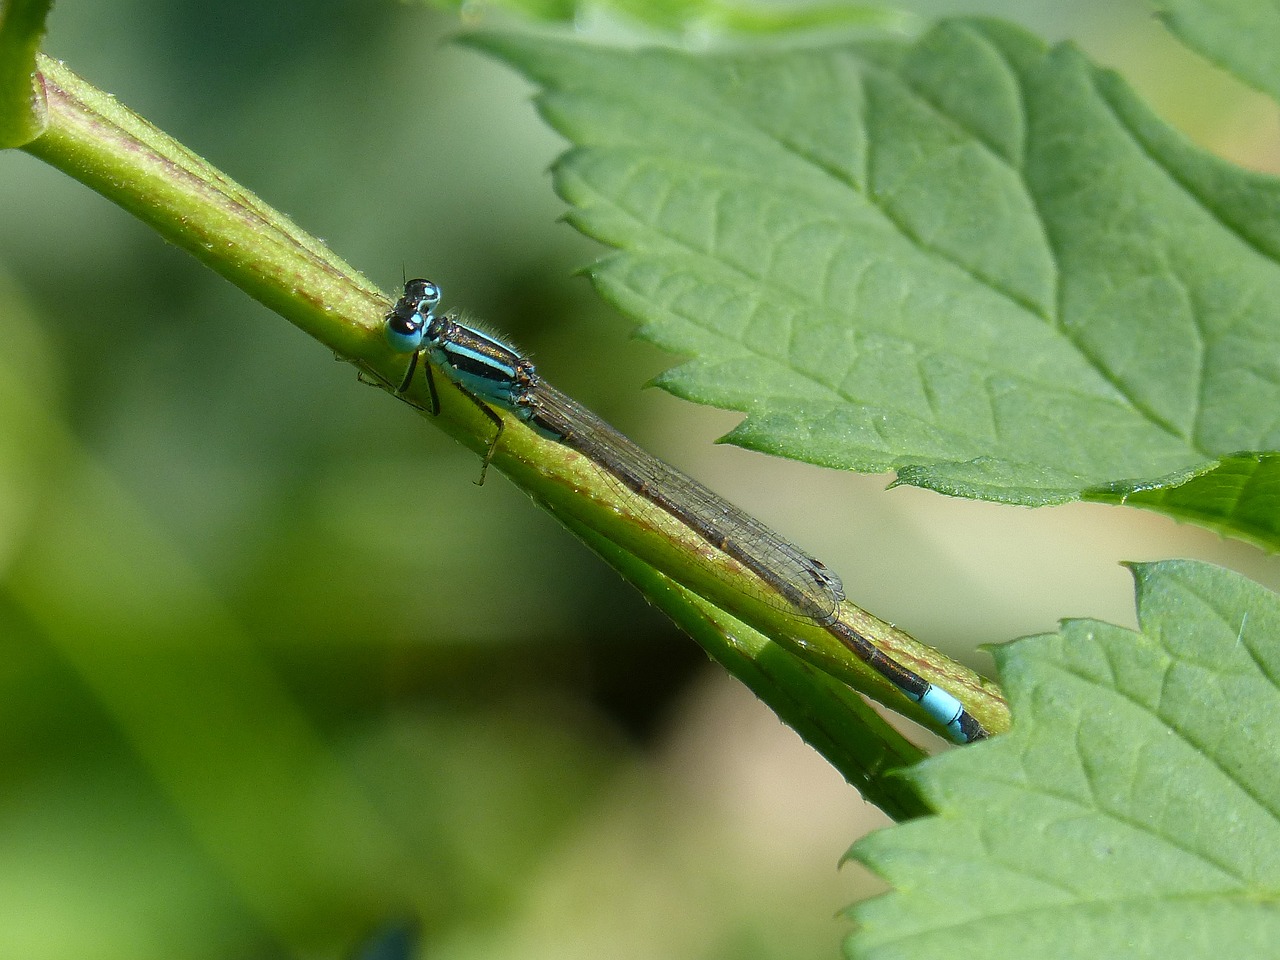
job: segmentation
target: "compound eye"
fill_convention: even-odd
[[[384,326],[384,334],[387,342],[392,349],[402,353],[413,353],[420,349],[424,335],[424,320],[417,311],[405,312],[398,309],[387,316]]]
[[[414,279],[407,283],[405,289],[405,299],[415,301],[418,311],[429,314],[439,303],[442,296],[439,286],[432,281],[423,279]]]

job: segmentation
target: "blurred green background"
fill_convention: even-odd
[[[416,914],[428,957],[785,958],[835,956],[844,926],[833,914],[875,883],[835,864],[849,841],[882,820],[824,764],[587,552],[499,477],[477,489],[478,461],[298,332],[86,189],[20,152],[0,153],[0,883],[0,958],[342,958],[380,921]],[[536,118],[523,82],[476,54],[442,43],[457,19],[416,6],[348,0],[198,4],[65,0],[55,8],[45,48],[325,239],[391,293],[405,273],[438,279],[448,300],[514,336],[550,378],[650,448],[764,518],[841,571],[852,600],[982,668],[975,645],[1051,629],[1062,615],[1133,623],[1130,585],[1116,561],[1194,554],[1280,584],[1276,560],[1155,516],[1095,506],[1028,512],[960,501],[710,445],[737,418],[638,389],[673,359],[629,339],[630,322],[608,310],[574,272],[600,251],[564,225],[545,170],[561,146]],[[910,4],[919,13],[982,12],[1011,17],[1052,39],[1070,38],[1129,77],[1159,111],[1200,142],[1256,169],[1280,169],[1275,109],[1173,45],[1139,2],[1008,2]]]

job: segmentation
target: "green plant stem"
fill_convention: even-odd
[[[45,30],[45,22],[52,0],[0,0],[0,148],[23,146],[44,131],[46,112],[42,86],[36,81],[36,61],[40,40]]]
[[[763,599],[767,594],[753,575],[726,557],[718,556],[714,572],[704,560],[709,544],[691,529],[674,532],[666,514],[647,500],[616,483],[606,472],[564,445],[542,437],[505,413],[502,439],[492,463],[567,525],[570,520],[582,524],[826,673],[923,724],[930,725],[930,718],[882,677],[857,658],[819,624],[786,613]],[[1008,707],[996,687],[964,666],[917,642],[904,632],[846,601],[840,607],[840,618],[894,656],[897,661],[957,696],[989,732],[1000,732],[1008,728]],[[443,407],[483,422],[483,417],[467,399],[442,396]],[[416,381],[417,401],[426,405],[425,387]]]
[[[114,201],[388,388],[402,379],[405,360],[386,345],[380,327],[389,302],[368,280],[289,220],[181,145],[60,65],[42,57],[37,61],[48,110],[46,132],[24,148]],[[761,587],[751,574],[724,557],[716,574],[705,563],[708,545],[691,529],[673,537],[665,514],[572,450],[542,437],[505,414],[506,427],[492,464],[563,520],[593,531],[827,673],[919,721],[929,722],[922,711],[818,625],[781,612],[760,598]],[[987,729],[996,732],[1007,728],[1007,708],[995,688],[977,675],[847,602],[841,611],[844,618],[910,668],[958,696]],[[436,378],[441,387],[440,427],[475,450],[484,451],[491,442],[493,424],[444,377]],[[416,379],[408,399],[428,408],[423,378]]]
[[[916,763],[925,754],[907,741],[857,693],[678,584],[595,532],[564,516],[562,522],[669,617],[831,763],[868,800],[898,822],[928,813],[914,786],[893,772]]]
[[[388,304],[374,285],[322,244],[196,155],[55,61],[41,56],[38,61],[48,112],[46,132],[24,149],[77,179],[138,217],[175,245],[182,247],[249,294],[344,356],[355,359],[383,350],[378,326]]]

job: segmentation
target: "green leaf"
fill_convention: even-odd
[[[580,230],[618,249],[590,271],[603,296],[640,321],[642,337],[691,359],[658,380],[677,395],[749,414],[727,439],[744,446],[839,468],[899,472],[900,481],[958,495],[1027,504],[1070,501],[1091,489],[1184,474],[1228,453],[1271,450],[1280,440],[1274,414],[1280,401],[1280,269],[1280,191],[1275,180],[1240,170],[1195,148],[1150,113],[1117,76],[1093,66],[1069,44],[1050,48],[1015,28],[988,21],[952,21],[911,44],[893,41],[700,56],[671,51],[605,49],[567,41],[484,33],[468,41],[507,60],[540,85],[539,110],[574,146],[555,166],[556,184]]]
[[[513,12],[536,20],[568,22],[597,13],[617,14],[650,28],[683,33],[703,32],[720,30],[748,34],[767,34],[826,28],[861,28],[904,29],[917,18],[905,12],[876,5],[841,2],[822,4],[789,3],[785,5],[719,0],[482,0],[424,0],[428,5],[441,9],[464,10],[474,19],[485,7]]]
[[[1280,456],[1244,454],[1222,458],[1206,469],[1150,487],[1119,484],[1102,490],[1086,492],[1085,500],[1143,507],[1247,540],[1272,551],[1280,549]]]
[[[1280,887],[1280,771],[1275,762],[1275,733],[1280,717],[1280,597],[1235,574],[1200,562],[1175,561],[1134,566],[1141,633],[1086,620],[1065,622],[1059,633],[1022,640],[997,652],[1015,713],[1011,732],[984,745],[935,758],[910,773],[940,815],[875,834],[855,844],[850,854],[889,880],[896,892],[853,908],[860,928],[848,941],[848,955],[863,958],[941,957],[1174,958],[1270,956],[1280,933],[1275,891]]]
[[[1275,54],[1280,44],[1280,9],[1273,3],[1262,3],[1257,0],[1151,0],[1151,4],[1168,29],[1188,46],[1250,85],[1276,98],[1280,98],[1280,61]]]

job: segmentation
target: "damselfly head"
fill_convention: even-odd
[[[403,353],[414,353],[420,349],[429,326],[434,319],[434,311],[441,299],[441,291],[436,283],[423,279],[414,279],[406,282],[403,296],[397,301],[385,319],[384,331],[387,342],[395,351]]]

